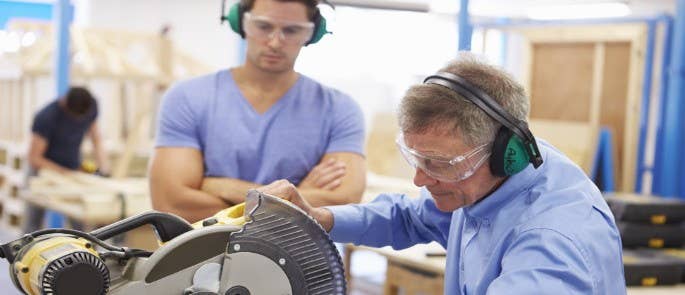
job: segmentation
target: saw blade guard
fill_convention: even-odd
[[[292,289],[292,294],[346,294],[346,285],[344,271],[341,258],[334,244],[324,229],[311,217],[298,207],[282,199],[253,190],[248,193],[245,205],[244,214],[246,222],[242,230],[232,233],[227,250],[228,255],[236,256],[247,253],[254,253],[270,259],[284,272]],[[240,283],[248,284],[252,282],[239,282],[231,280],[230,272],[222,274],[228,276],[230,283],[226,286],[227,290],[243,287],[250,288]],[[260,283],[265,284],[263,278]]]

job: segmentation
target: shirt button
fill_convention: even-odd
[[[484,219],[482,223],[485,227],[489,227],[490,226],[490,222],[489,219]]]

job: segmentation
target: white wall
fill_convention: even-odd
[[[406,89],[413,84],[421,82],[422,78],[444,66],[457,53],[457,27],[454,18],[423,13],[338,7],[329,21],[333,27],[333,34],[325,36],[319,43],[308,46],[303,49],[296,65],[296,70],[347,93],[357,100],[366,114],[367,131],[370,127],[375,112],[393,112]]]

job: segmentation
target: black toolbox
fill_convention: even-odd
[[[680,224],[670,225],[659,225],[643,224],[628,222],[617,222],[618,229],[619,229],[622,241],[624,247],[629,248],[645,247],[650,248],[681,248],[685,243],[685,228]]]
[[[623,255],[625,278],[627,286],[644,286],[667,285],[674,285],[680,283],[683,275],[683,268],[680,262],[662,253],[663,250],[643,249],[638,250],[624,250]]]
[[[669,224],[676,224],[685,221],[685,201],[680,199],[658,197],[623,193],[613,193],[609,194],[605,194],[605,198],[617,221],[658,225]]]

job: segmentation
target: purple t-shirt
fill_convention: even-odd
[[[238,89],[230,71],[224,70],[212,74],[177,83],[165,94],[160,107],[156,147],[187,147],[199,149],[204,155],[205,176],[226,177],[264,184],[280,179],[286,179],[297,185],[320,160],[324,154],[335,152],[351,152],[363,155],[364,133],[363,113],[357,103],[348,96],[334,89],[325,86],[303,75],[296,82],[272,107],[262,114],[257,113]]]

